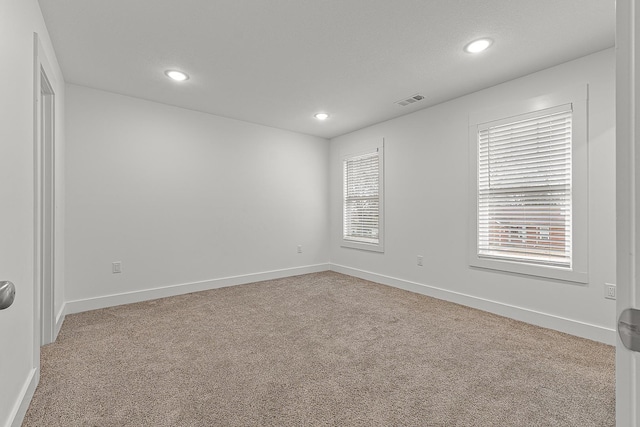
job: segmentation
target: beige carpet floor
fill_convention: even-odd
[[[42,376],[23,426],[479,426],[614,426],[614,348],[604,345],[446,302],[331,272],[326,272],[225,288],[67,316],[57,342],[42,348]]]

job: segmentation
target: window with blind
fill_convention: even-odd
[[[478,253],[480,257],[499,258],[524,262],[565,267],[571,267],[572,259],[571,189],[572,105],[566,105],[500,121],[484,124],[478,127]]]
[[[382,209],[383,201],[382,197],[383,189],[383,156],[382,147],[377,147],[375,150],[355,155],[348,156],[343,159],[343,184],[344,188],[343,209],[343,246],[378,251],[383,251],[383,232]]]
[[[587,85],[582,85],[562,91],[512,103],[470,114],[469,133],[471,184],[469,220],[470,237],[469,254],[471,266],[583,283],[588,282],[588,206]]]

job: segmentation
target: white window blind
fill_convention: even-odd
[[[379,150],[373,152],[351,157],[345,158],[343,163],[344,169],[343,240],[371,244],[379,244],[380,218],[380,160]]]
[[[483,124],[478,127],[478,256],[483,257],[563,267],[572,267],[572,183],[571,179],[572,133],[572,105],[568,104],[508,119]]]

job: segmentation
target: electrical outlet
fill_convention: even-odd
[[[605,293],[605,298],[615,300],[616,298],[616,286],[615,284],[611,284],[605,283],[604,287]]]
[[[420,255],[418,256],[417,257],[417,265],[419,266],[423,266],[424,257]]]
[[[297,248],[297,253],[302,253],[302,245],[298,245]]]
[[[112,273],[114,274],[118,273],[122,273],[122,265],[121,261],[117,261],[112,263]]]

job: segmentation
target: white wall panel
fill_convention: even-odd
[[[185,284],[328,263],[328,140],[247,123],[73,85],[67,85],[67,242],[68,246],[67,301],[76,301]],[[122,274],[112,274],[110,264],[115,261],[122,261]],[[297,245],[303,245],[302,253],[297,253]]]

